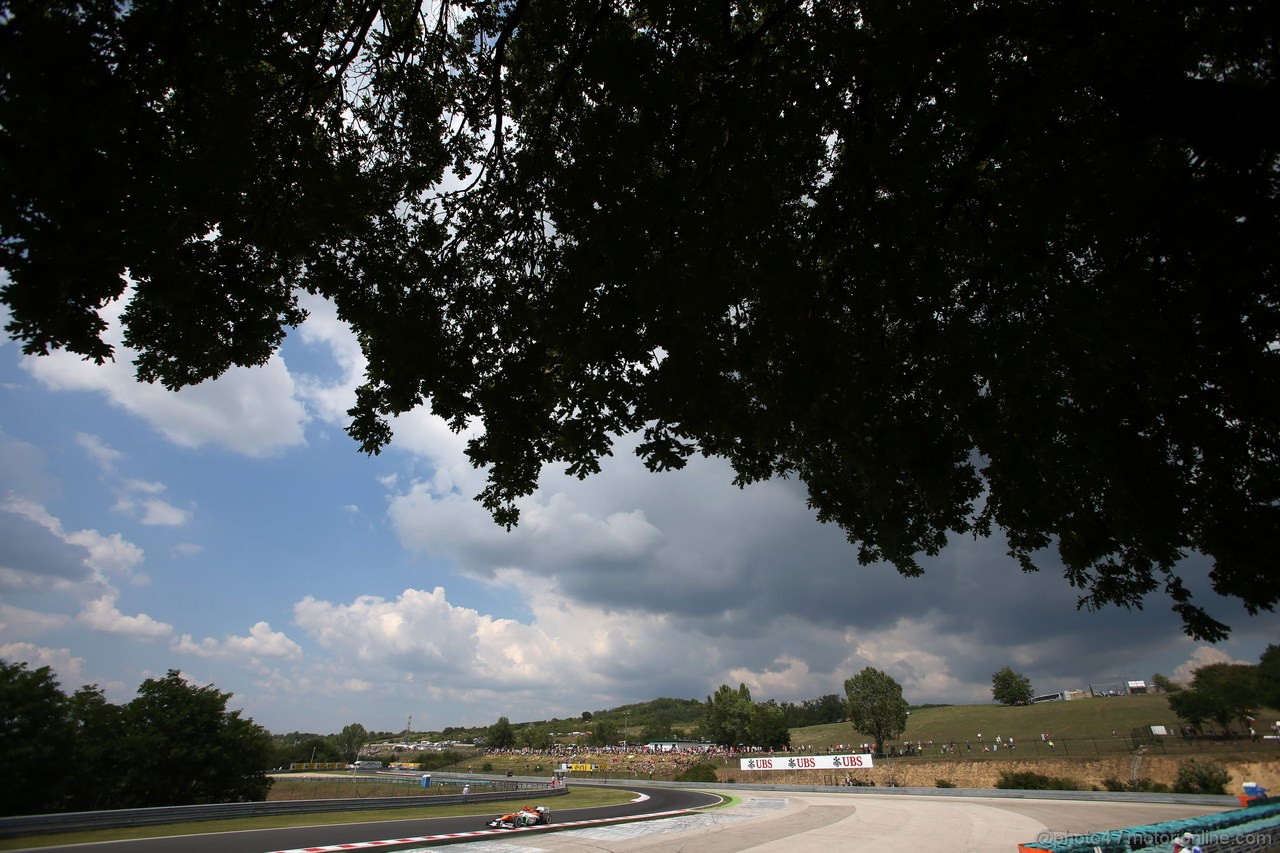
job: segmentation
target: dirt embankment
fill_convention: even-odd
[[[1109,778],[1125,781],[1137,777],[1172,786],[1176,777],[1178,766],[1185,758],[1143,756],[1137,765],[1133,756],[1087,759],[1052,759],[984,761],[978,760],[944,761],[917,761],[902,759],[878,763],[876,767],[852,772],[850,778],[863,783],[874,782],[876,786],[936,787],[940,779],[960,788],[995,788],[1002,772],[1030,772],[1075,780],[1081,789],[1105,788],[1104,781]],[[806,771],[772,771],[752,772],[731,768],[719,770],[720,781],[757,782],[772,784],[840,785],[845,783],[845,773],[826,770]],[[1232,773],[1227,793],[1239,794],[1244,781],[1254,782],[1273,791],[1280,792],[1280,761],[1239,761],[1223,760],[1222,764]]]

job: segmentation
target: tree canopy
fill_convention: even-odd
[[[1006,666],[992,675],[992,696],[994,700],[1006,705],[1026,705],[1033,697],[1033,689],[1029,678],[1016,672],[1010,666]]]
[[[22,814],[263,800],[272,782],[266,774],[273,752],[269,733],[225,706],[231,695],[210,686],[189,685],[175,669],[141,684],[136,698],[121,707],[109,703],[97,686],[86,686],[67,698],[47,666],[30,672],[25,664],[0,663],[0,754],[6,755],[0,814]]]
[[[363,725],[358,723],[353,723],[344,727],[340,733],[333,737],[334,744],[343,761],[350,763],[356,761],[359,757],[360,749],[369,739],[369,733]]]
[[[1214,722],[1225,732],[1230,732],[1231,724],[1238,723],[1244,731],[1253,727],[1256,721],[1254,715],[1263,707],[1274,707],[1280,693],[1276,688],[1280,681],[1277,677],[1279,646],[1269,645],[1262,654],[1258,665],[1238,663],[1217,663],[1201,666],[1194,671],[1191,683],[1187,688],[1168,694],[1169,707],[1183,720],[1198,728],[1208,721]]]
[[[891,676],[869,666],[844,682],[850,717],[854,730],[874,740],[876,753],[883,752],[884,743],[901,735],[906,729],[909,707],[902,695],[902,688]]]
[[[741,683],[736,690],[726,684],[720,686],[714,694],[708,696],[700,732],[702,738],[718,744],[731,746],[744,745],[772,748],[786,748],[790,746],[790,730],[785,709],[775,701],[754,702],[746,685]]]
[[[98,361],[113,357],[101,310],[124,296],[123,331],[140,378],[177,388],[267,360],[302,314],[299,293],[326,296],[358,334],[368,365],[348,430],[366,452],[386,446],[393,416],[426,404],[454,428],[479,427],[467,453],[490,477],[479,499],[506,526],[548,463],[586,477],[622,434],[643,433],[638,452],[651,470],[678,468],[694,453],[727,458],[740,485],[783,475],[804,481],[816,516],[845,530],[861,562],[886,561],[911,576],[953,536],[1000,534],[1024,571],[1058,561],[1084,606],[1136,606],[1163,591],[1193,637],[1222,639],[1229,628],[1192,599],[1180,561],[1208,554],[1213,588],[1255,613],[1280,599],[1280,577],[1268,565],[1280,542],[1280,327],[1277,124],[1280,5],[1264,0],[1219,4],[1122,0],[675,3],[667,0],[472,0],[312,2],[308,0],[0,0],[0,254],[10,333],[35,355],[60,347]]]
[[[492,749],[506,749],[515,746],[516,740],[514,730],[507,716],[500,716],[496,722],[488,729],[485,738],[485,747]]]

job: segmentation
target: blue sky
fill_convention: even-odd
[[[521,527],[506,533],[471,499],[484,483],[462,454],[465,441],[423,410],[397,420],[393,444],[378,457],[364,456],[343,430],[363,363],[353,337],[324,302],[309,301],[310,318],[267,365],[175,393],[134,381],[127,351],[118,346],[117,362],[99,367],[64,354],[28,359],[14,342],[0,341],[0,659],[52,666],[66,691],[96,682],[115,703],[128,701],[142,680],[173,668],[234,695],[231,704],[274,732],[334,732],[355,721],[372,730],[426,729],[570,716],[661,696],[703,699],[721,683],[746,683],[756,699],[798,700],[841,691],[843,680],[869,665],[897,677],[910,702],[987,702],[993,672],[1010,664],[1042,692],[1161,673],[1184,679],[1195,665],[1220,660],[1255,662],[1267,643],[1280,641],[1276,614],[1249,618],[1239,605],[1208,593],[1205,560],[1188,560],[1185,578],[1235,634],[1218,647],[1190,641],[1160,597],[1140,611],[1077,612],[1074,593],[1054,570],[1024,576],[1004,555],[999,541],[956,540],[918,579],[903,579],[887,566],[862,566],[838,529],[815,522],[799,483],[781,480],[738,490],[725,463],[696,459],[684,472],[649,474],[623,439],[600,475],[580,482],[551,469],[523,507]]]

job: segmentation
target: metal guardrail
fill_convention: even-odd
[[[378,810],[506,801],[524,799],[534,790],[541,796],[559,796],[569,793],[565,787],[550,788],[546,780],[502,780],[513,785],[512,789],[479,793],[349,799],[295,800],[162,807],[8,817],[0,818],[0,838],[124,827],[240,818],[350,811]],[[466,781],[479,784],[489,780],[469,776]]]

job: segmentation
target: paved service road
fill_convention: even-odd
[[[36,848],[42,851],[74,851],[78,853],[239,853],[263,853],[275,851],[474,831],[485,829],[485,823],[495,815],[525,805],[524,800],[491,804],[492,810],[476,816],[403,820],[371,820],[349,824],[247,831]],[[554,823],[598,819],[703,807],[721,802],[720,795],[685,789],[627,786],[626,790],[646,795],[648,799],[641,802],[581,809],[556,809],[557,797],[545,801],[552,809]],[[379,845],[378,850],[423,849],[425,844]],[[518,837],[528,840],[534,833],[518,833]],[[461,853],[465,848],[454,846],[455,853]],[[539,800],[531,796],[529,803],[538,804]]]

